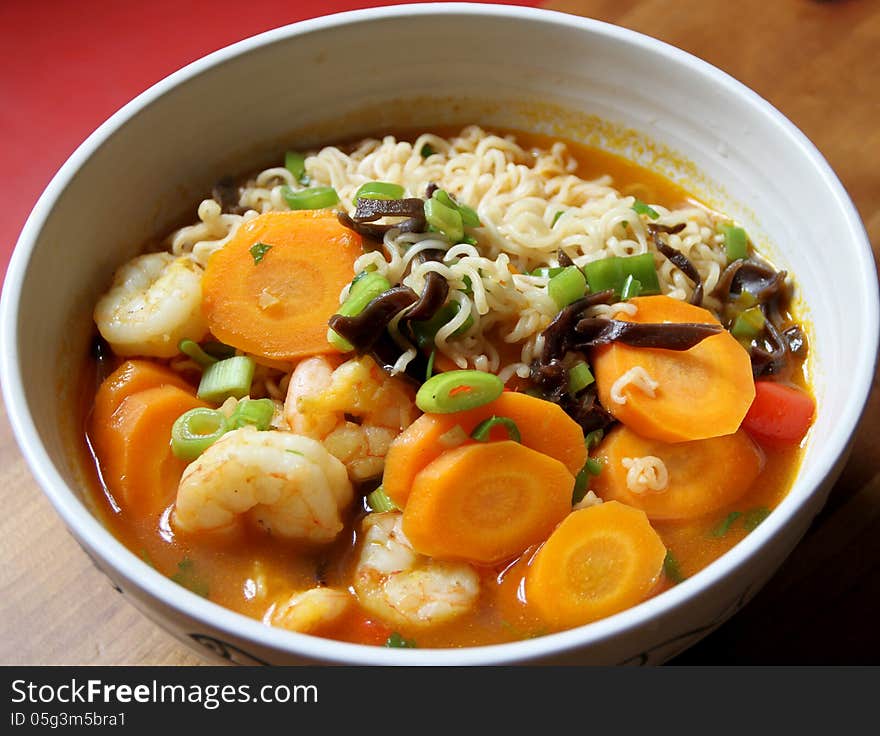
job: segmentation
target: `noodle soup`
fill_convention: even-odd
[[[320,636],[379,646],[455,647],[517,640],[589,623],[637,604],[700,570],[755,528],[784,496],[794,477],[815,407],[805,377],[806,340],[789,306],[792,281],[759,256],[744,230],[656,174],[596,149],[525,133],[490,132],[473,125],[460,131],[389,136],[287,155],[280,164],[241,181],[223,180],[198,207],[198,222],[173,232],[159,248],[122,266],[94,311],[99,332],[95,395],[85,424],[103,484],[95,487],[107,524],[125,544],[164,574],[201,596],[272,625]]]

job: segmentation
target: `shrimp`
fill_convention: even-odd
[[[317,587],[292,595],[288,600],[270,606],[263,618],[264,623],[302,633],[313,633],[336,622],[349,610],[353,600],[351,594],[347,591],[326,587]]]
[[[465,613],[474,606],[479,596],[480,582],[477,572],[467,563],[439,561],[417,553],[412,547],[402,531],[402,513],[371,513],[364,519],[363,526],[365,533],[360,555],[354,574],[354,589],[362,606],[371,613],[396,625],[425,627],[448,621]]]
[[[152,253],[135,257],[115,272],[110,289],[96,304],[94,318],[100,333],[110,344],[116,354],[124,356],[136,355],[171,358],[178,353],[178,343],[183,339],[201,340],[207,333],[207,323],[201,311],[202,294],[201,287],[202,269],[187,258],[174,256],[168,253]]]
[[[248,516],[269,532],[283,538],[322,543],[331,542],[343,528],[341,513],[353,500],[353,492],[344,465],[315,440],[283,431],[260,431],[248,426],[228,432],[212,445],[185,469],[178,487],[174,518],[176,527],[187,532],[228,530]]]
[[[387,451],[394,438],[415,419],[417,414],[412,393],[406,385],[384,374],[371,358],[363,356],[340,363],[325,355],[302,360],[292,373],[285,402],[285,416],[291,429],[295,432],[321,441],[329,452],[344,463],[353,482],[381,476]]]

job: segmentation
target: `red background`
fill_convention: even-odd
[[[152,0],[143,3],[130,0],[3,0],[0,4],[0,186],[0,278],[3,274],[24,221],[43,189],[71,153],[102,122],[132,98],[172,72],[206,54],[257,33],[311,17],[353,9],[401,3],[348,0]],[[507,4],[536,6],[541,3],[512,1]]]

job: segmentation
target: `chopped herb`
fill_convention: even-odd
[[[592,449],[600,443],[604,436],[604,432],[601,428],[590,432],[585,437],[585,445],[588,451]]]
[[[260,263],[266,254],[273,246],[260,242],[257,242],[248,249],[253,259],[255,265]]]
[[[551,224],[551,228],[554,227],[557,222],[564,213],[564,211],[557,211],[554,216]]]
[[[724,519],[711,530],[711,536],[719,538],[725,536],[735,522],[742,514],[738,511],[733,511],[727,515]]]
[[[507,417],[493,415],[492,417],[480,422],[471,434],[471,438],[479,442],[488,442],[492,429],[496,426],[502,426],[506,431],[509,439],[517,442],[521,442],[521,434],[515,422],[511,419]]]
[[[758,507],[745,513],[742,524],[744,529],[748,532],[752,531],[764,521],[770,515],[770,510],[766,507]]]
[[[645,215],[651,219],[657,219],[661,216],[658,212],[648,205],[637,198],[636,198],[632,206],[632,209],[641,215]]]
[[[462,279],[464,287],[461,291],[468,296],[472,296],[473,294],[472,282],[469,276],[465,275]]]
[[[584,467],[589,474],[593,476],[597,476],[601,473],[603,466],[603,460],[596,458],[588,458]]]
[[[426,380],[430,379],[433,375],[433,371],[436,354],[436,347],[431,352],[428,361],[426,369]]]
[[[667,550],[663,565],[663,570],[666,576],[672,583],[677,584],[681,583],[685,578],[681,571],[678,561],[670,550]]]
[[[399,632],[393,632],[386,641],[384,646],[390,648],[417,648],[417,645],[415,641],[411,639],[404,639]]]
[[[198,575],[195,570],[195,564],[189,557],[185,557],[178,564],[178,571],[171,578],[172,581],[186,588],[197,595],[207,598],[209,591],[207,583],[199,579]]]
[[[426,143],[422,147],[420,150],[420,154],[422,158],[426,158],[436,153],[436,152],[431,145]]]
[[[305,457],[303,453],[299,451],[290,449],[286,449],[285,451],[291,454],[292,454]]]

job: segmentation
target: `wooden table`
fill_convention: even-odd
[[[863,0],[820,2],[808,0],[555,0],[545,6],[605,20],[660,38],[711,62],[746,83],[780,109],[813,140],[837,172],[858,206],[877,255],[880,251],[880,57],[880,3]],[[880,449],[880,392],[873,392],[851,458],[826,507],[796,551],[754,601],[720,629],[674,661],[685,664],[880,663],[880,625],[876,622],[880,597],[880,474],[876,463]],[[69,536],[32,479],[16,447],[4,414],[0,421],[0,493],[5,514],[0,517],[0,615],[4,628],[0,643],[0,663],[67,664],[196,664],[201,661],[136,611],[111,588]]]

